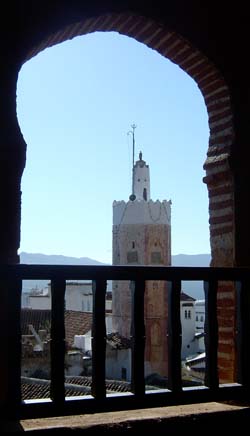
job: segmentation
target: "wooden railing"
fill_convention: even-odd
[[[7,298],[8,329],[4,333],[11,341],[11,345],[1,358],[10,362],[7,379],[8,393],[6,400],[6,407],[11,406],[14,416],[31,417],[87,413],[91,412],[141,408],[208,401],[228,400],[248,398],[250,389],[250,337],[250,268],[212,268],[121,266],[86,266],[16,265],[16,266],[0,266],[0,289],[4,289],[11,298]],[[51,312],[51,399],[21,401],[21,340],[20,321],[22,280],[35,280],[51,280],[52,305]],[[92,280],[93,286],[92,368],[92,395],[74,398],[65,398],[64,378],[65,335],[64,316],[64,300],[67,280]],[[131,393],[106,395],[105,380],[106,337],[105,318],[105,297],[107,280],[128,280],[132,282],[132,308],[131,312],[132,324],[132,367]],[[144,290],[146,280],[159,280],[168,282],[167,288],[168,298],[168,388],[151,391],[145,391],[144,366]],[[181,372],[181,343],[180,298],[182,281],[203,281],[205,294],[205,336],[206,354],[205,377],[204,385],[188,388],[182,387]],[[237,328],[233,339],[236,343],[237,357],[237,373],[233,384],[219,385],[218,368],[218,338],[217,299],[218,283],[222,281],[234,282],[236,292],[236,300],[235,315]]]

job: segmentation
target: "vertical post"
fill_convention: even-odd
[[[205,380],[205,385],[211,389],[217,389],[219,385],[218,370],[218,331],[217,308],[217,292],[218,284],[217,280],[211,280],[204,282],[205,300],[205,346],[206,357]]]
[[[101,279],[97,279],[92,282],[93,296],[93,310],[92,333],[92,394],[96,399],[101,400],[105,398],[106,394],[106,384],[105,380],[106,376],[106,371],[105,367],[106,359],[106,334],[105,311],[105,304],[106,288],[107,284],[106,280]]]
[[[236,378],[237,382],[243,385],[249,390],[250,388],[250,375],[249,371],[250,365],[250,282],[245,280],[240,282],[236,282],[237,300],[237,316],[236,320],[237,326],[236,340],[237,356],[237,373]]]
[[[181,367],[181,347],[182,343],[181,334],[180,305],[181,280],[175,280],[167,283],[168,291],[168,386],[170,390],[177,393],[182,390]]]
[[[0,334],[2,351],[1,364],[1,375],[4,376],[1,384],[0,403],[0,418],[9,419],[19,419],[21,400],[21,324],[20,320],[21,308],[21,298],[22,282],[18,279],[0,279],[1,299],[1,303],[4,308],[4,312],[0,323],[1,327]]]
[[[131,290],[132,311],[131,316],[132,321],[131,324],[132,352],[132,375],[131,386],[132,392],[138,397],[142,397],[145,393],[144,361],[145,341],[145,335],[144,312],[144,304],[145,280],[138,280],[130,282]]]
[[[65,299],[65,292],[66,284],[64,279],[55,279],[51,281],[52,310],[51,319],[51,397],[55,404],[59,406],[64,403],[65,397],[65,392],[64,383],[65,379],[64,368],[65,346],[65,326],[64,321]]]

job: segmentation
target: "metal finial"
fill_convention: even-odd
[[[134,191],[134,164],[135,146],[135,135],[134,133],[137,126],[134,124],[131,125],[132,131],[130,131],[126,134],[132,134],[133,142],[133,153],[132,174],[132,193],[129,198],[132,201],[134,201],[136,198]]]

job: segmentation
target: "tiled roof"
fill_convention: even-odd
[[[29,309],[31,308],[22,308],[21,313],[21,331],[22,335],[25,335],[30,334],[29,325],[32,324],[37,333],[39,329],[47,329],[50,327],[51,321],[51,310]]]
[[[72,346],[74,341],[74,336],[77,335],[83,335],[87,333],[92,327],[92,313],[88,312],[74,311],[70,310],[66,310],[65,313],[65,337],[67,344]]]
[[[183,292],[181,292],[180,299],[182,301],[196,301],[195,298],[194,298],[187,294]]]
[[[50,380],[45,380],[30,378],[22,377],[21,384],[22,400],[33,399],[50,398]],[[73,376],[67,376],[65,379],[65,396],[80,396],[87,395],[91,394],[91,385],[92,381],[91,377]],[[106,380],[106,385],[107,393],[116,392],[130,392],[130,383],[124,381],[110,380]]]
[[[92,313],[86,312],[66,310],[65,313],[65,335],[66,343],[70,346],[72,346],[74,341],[74,335],[83,335],[87,333],[91,329],[92,325]],[[31,334],[28,327],[31,323],[37,332],[41,329],[45,329],[49,330],[51,323],[51,311],[49,310],[23,308],[21,311],[21,329],[22,335]]]

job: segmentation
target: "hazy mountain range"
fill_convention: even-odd
[[[25,264],[36,264],[41,265],[45,264],[60,265],[104,265],[104,264],[94,259],[86,257],[76,258],[78,257],[71,257],[60,255],[48,255],[37,253],[32,253],[20,252],[20,263]],[[184,254],[172,255],[172,266],[194,266],[200,267],[205,266],[209,266],[211,258],[210,254],[198,254],[192,255]],[[201,282],[190,281],[190,282],[182,282],[182,290],[186,293],[197,299],[204,298]],[[38,281],[32,280],[28,281],[26,280],[23,284],[23,290],[29,290],[37,286],[40,288],[45,287],[48,281]]]

